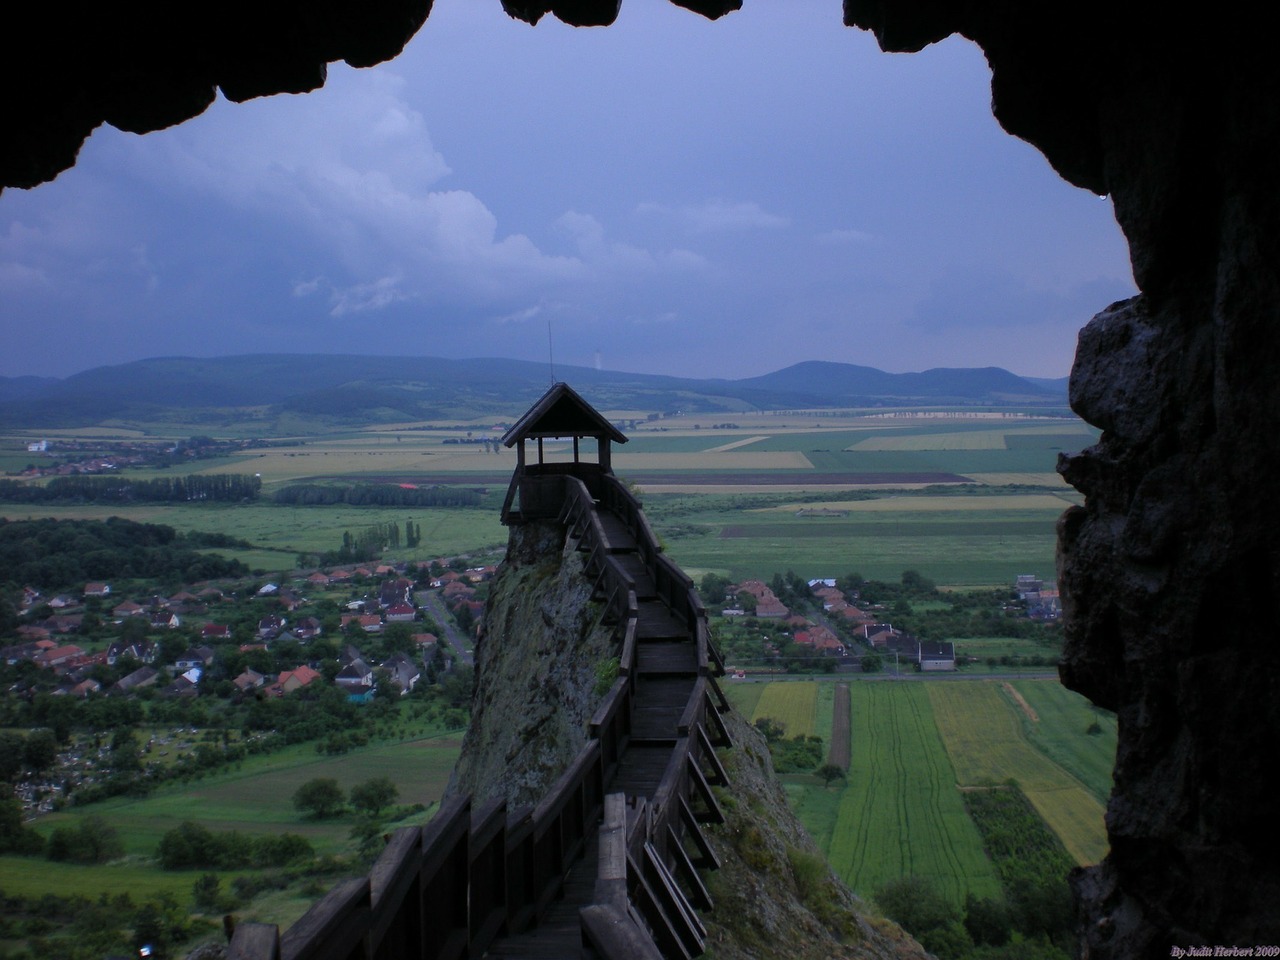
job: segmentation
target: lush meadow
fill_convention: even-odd
[[[1096,863],[1106,851],[1101,802],[1110,788],[1110,761],[1115,749],[1114,717],[1093,709],[1084,699],[1051,680],[919,679],[899,682],[852,677],[831,681],[730,682],[725,689],[735,707],[750,719],[792,717],[792,724],[813,716],[812,733],[830,741],[836,684],[847,684],[850,692],[851,762],[846,782],[827,785],[809,773],[782,776],[791,804],[837,871],[859,892],[868,897],[884,882],[907,876],[928,877],[953,903],[961,904],[967,894],[984,897],[999,895],[998,873],[984,849],[981,835],[965,811],[965,792],[1015,781],[1036,813],[1076,863]]]

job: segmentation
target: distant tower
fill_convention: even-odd
[[[602,370],[602,361],[601,352],[597,350],[594,357],[594,365],[596,370]]]

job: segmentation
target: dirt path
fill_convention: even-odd
[[[836,765],[847,771],[851,762],[851,725],[850,692],[848,684],[842,683],[837,685],[834,691],[832,732],[828,757],[828,763]]]
[[[1017,690],[1013,688],[1009,682],[1005,682],[1001,684],[1004,689],[1032,722],[1038,722],[1039,718],[1035,711]]]

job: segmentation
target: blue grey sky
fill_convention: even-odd
[[[842,26],[836,0],[748,1],[744,10],[712,23],[661,0],[627,0],[615,26],[574,30],[547,16],[536,28],[508,19],[496,0],[437,0],[429,20],[398,59],[365,71],[335,64],[320,91],[233,104],[220,99],[198,119],[142,138],[103,127],[87,142],[76,167],[34,190],[0,193],[0,375],[64,376],[90,367],[156,356],[279,352],[396,354],[547,359],[549,328],[557,363],[686,376],[752,377],[806,359],[845,361],[902,373],[942,366],[1001,366],[1028,377],[1068,373],[1079,327],[1106,304],[1134,292],[1128,255],[1109,202],[1064,183],[1033,148],[1003,133],[990,115],[989,73],[979,48],[956,37],[910,56],[881,54],[869,34]]]

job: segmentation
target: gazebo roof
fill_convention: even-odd
[[[599,437],[625,444],[628,438],[564,382],[557,382],[506,432],[501,441],[507,448],[524,439],[555,437]]]

